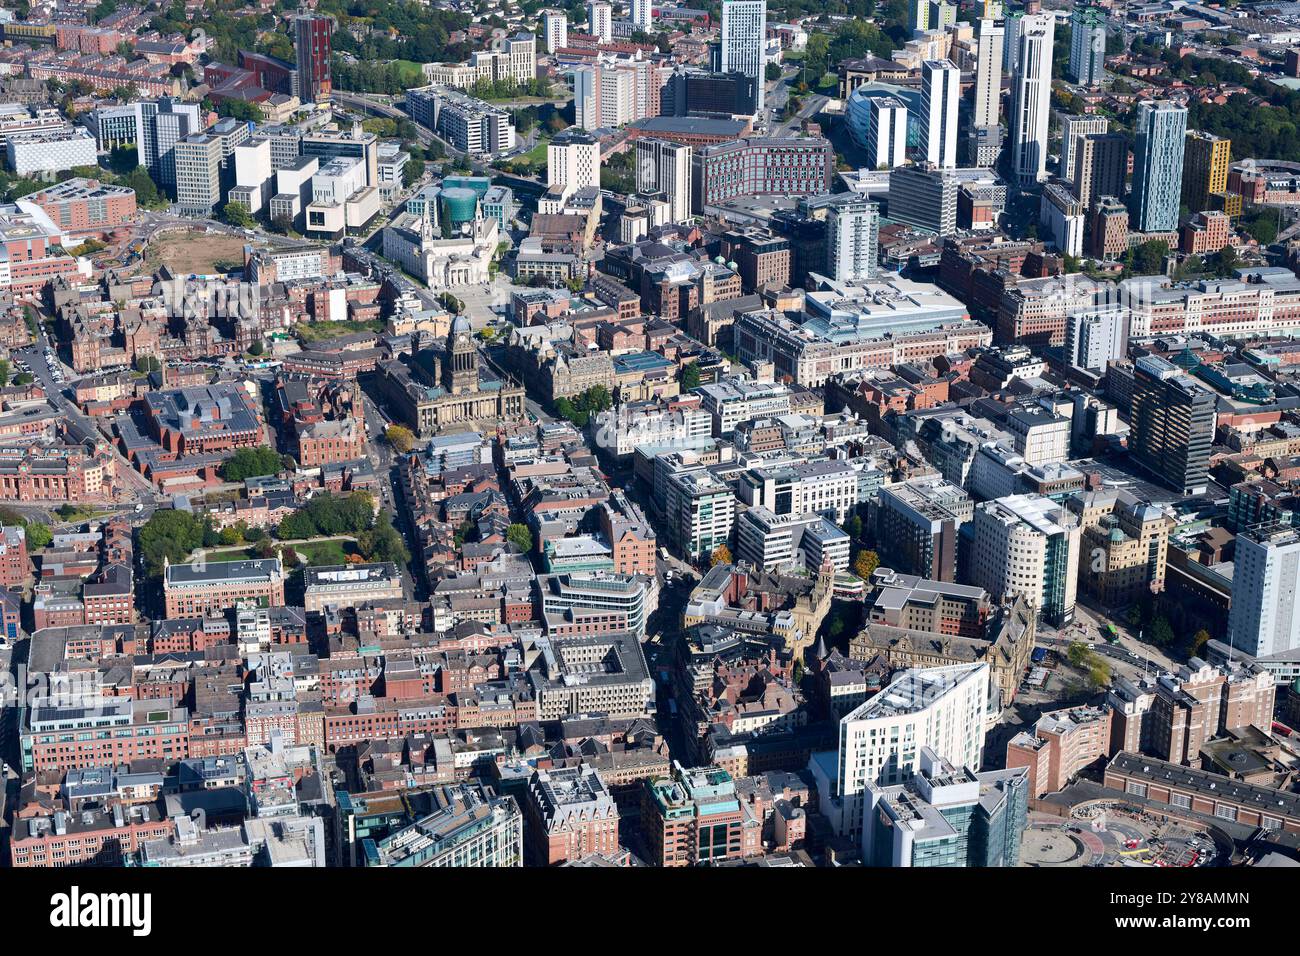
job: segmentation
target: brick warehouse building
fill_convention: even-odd
[[[10,842],[11,866],[15,868],[54,867],[85,865],[107,866],[120,865],[125,857],[137,852],[147,841],[166,838],[175,832],[175,824],[170,820],[160,818],[158,810],[151,806],[118,807],[79,814],[68,814],[60,810],[49,816],[32,817],[16,820]]]
[[[535,864],[551,865],[593,854],[613,855],[619,851],[618,831],[619,811],[610,791],[594,767],[583,766],[550,770],[539,770],[532,775],[524,801],[528,826],[530,855]]]
[[[88,767],[112,767],[138,760],[160,760],[169,765],[189,756],[189,711],[166,700],[136,700],[121,698],[94,698],[84,703],[68,705],[37,701],[28,712],[21,739],[23,770],[27,772],[59,772]]]
[[[640,821],[655,865],[667,867],[697,865],[761,855],[763,822],[737,797],[734,779],[727,771],[718,767],[708,767],[685,770],[676,764],[672,776],[646,782]]]
[[[834,163],[834,151],[829,141],[820,137],[795,138],[743,138],[697,149],[692,160],[692,210],[696,212],[740,196],[777,194],[784,195],[815,195],[830,192]]]

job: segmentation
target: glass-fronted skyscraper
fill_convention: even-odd
[[[997,867],[1018,865],[1028,809],[1028,771],[1024,767],[978,774],[967,767],[955,767],[926,747],[921,747],[919,773],[904,785],[868,788],[869,807],[865,826],[863,861],[866,866],[891,867]]]
[[[1138,107],[1135,125],[1135,152],[1133,181],[1130,205],[1131,222],[1139,232],[1171,232],[1177,229],[1182,185],[1185,142],[1188,110],[1169,101],[1142,101]]]

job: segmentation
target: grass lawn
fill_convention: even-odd
[[[385,326],[381,320],[369,320],[364,322],[331,321],[300,323],[293,326],[293,332],[304,344],[340,336],[364,332],[379,332],[384,330]]]
[[[237,547],[210,551],[206,555],[206,561],[213,563],[220,563],[254,559],[258,557],[257,552],[251,547]]]
[[[349,554],[357,552],[355,542],[343,540],[318,540],[316,541],[297,541],[275,542],[277,547],[291,547],[302,557],[306,564],[314,566],[345,564]],[[206,560],[214,563],[256,559],[260,557],[261,541],[256,545],[212,549],[207,553]]]
[[[291,542],[292,546],[308,565],[314,566],[331,565],[339,565],[347,563],[347,556],[351,553],[355,553],[356,547],[353,542],[338,540],[330,540],[304,543]]]
[[[547,162],[547,148],[551,137],[544,135],[539,137],[539,139],[535,146],[528,151],[508,160],[518,169],[520,165],[526,163],[531,167],[545,166]]]
[[[412,61],[400,59],[391,62],[400,68],[402,81],[408,86],[422,86],[427,82],[424,78],[423,64]]]
[[[79,522],[102,516],[113,514],[111,510],[97,509],[81,505],[69,505],[61,506],[53,511],[55,515],[61,522]]]

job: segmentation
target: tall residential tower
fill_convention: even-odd
[[[1071,41],[1068,74],[1075,82],[1083,86],[1100,87],[1104,74],[1104,63],[1106,40],[1105,11],[1098,7],[1076,3],[1070,15]]]
[[[1136,230],[1142,232],[1171,232],[1178,228],[1188,110],[1169,101],[1143,101],[1138,106],[1135,124],[1135,152],[1132,191],[1130,198],[1131,221]]]
[[[295,18],[295,47],[300,99],[305,103],[328,103],[331,97],[332,85],[331,62],[331,40],[333,21],[330,17],[314,15],[302,15]]]
[[[1054,33],[1054,18],[1047,14],[1027,14],[1020,18],[1018,27],[1016,64],[1013,76],[1010,120],[1013,173],[1021,187],[1045,180],[1051,88],[1051,70]]]
[[[723,0],[722,6],[721,43],[721,72],[739,71],[757,81],[757,109],[762,111],[764,99],[764,49],[766,41],[766,0]]]
[[[941,168],[955,168],[957,164],[956,150],[960,84],[960,70],[949,60],[927,60],[922,63],[921,79],[922,107],[920,133],[920,158]]]

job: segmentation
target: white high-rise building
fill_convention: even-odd
[[[993,19],[981,19],[978,26],[978,52],[974,98],[971,123],[973,127],[992,126],[999,123],[1001,82],[1005,28]]]
[[[1080,529],[1074,516],[1057,503],[1041,494],[1008,496],[979,504],[975,507],[972,583],[986,589],[995,601],[1009,601],[1019,594],[1049,622],[1060,626],[1072,618],[1075,603],[1080,543]]]
[[[588,4],[588,32],[602,43],[609,43],[612,39],[612,7],[609,3],[601,2],[593,2]]]
[[[778,514],[819,514],[839,523],[844,522],[857,504],[857,473],[846,461],[818,461],[787,465],[755,467],[739,476],[736,492],[738,499],[750,507],[763,506]]]
[[[603,56],[592,64],[575,67],[572,72],[575,104],[575,125],[588,130],[595,130],[603,127],[616,128],[647,116],[651,108],[651,87],[656,78],[653,64],[645,60]]]
[[[907,109],[903,102],[895,97],[883,96],[873,96],[868,100],[867,153],[871,167],[875,169],[891,169],[906,163]]]
[[[630,0],[630,19],[634,29],[648,33],[652,30],[653,10],[653,0]]]
[[[660,194],[669,205],[670,221],[676,223],[691,220],[691,184],[692,150],[690,146],[665,140],[639,139],[636,143],[636,173],[637,193],[643,195]]]
[[[955,168],[957,164],[957,135],[960,86],[960,70],[949,60],[927,60],[922,63],[922,110],[920,130],[920,154],[925,161],[941,168]]]
[[[829,277],[839,281],[874,278],[876,274],[879,234],[879,205],[864,199],[855,199],[854,201],[830,206],[827,212],[827,268]]]
[[[705,469],[699,468],[672,473],[667,480],[667,501],[665,509],[666,522],[675,542],[682,551],[694,557],[710,554],[720,546],[732,539],[735,523],[736,499],[730,487]]]
[[[635,113],[637,86],[637,78],[634,71],[598,66],[598,88],[600,108],[600,126],[618,128],[639,118]]]
[[[1040,198],[1040,233],[1043,238],[1051,240],[1059,252],[1065,255],[1078,257],[1082,255],[1085,214],[1085,208],[1067,184],[1051,182],[1045,184]]]
[[[1232,599],[1228,622],[1228,637],[1233,648],[1256,657],[1282,653],[1300,646],[1300,607],[1297,602],[1300,595],[1300,530],[1286,525],[1274,524],[1245,530],[1237,535],[1232,580]]]
[[[1013,172],[1021,186],[1046,180],[1046,163],[1051,92],[1051,70],[1055,19],[1049,14],[1030,14],[1020,18],[1016,67],[1013,75],[1010,124]]]
[[[890,786],[907,782],[918,771],[921,748],[928,748],[955,765],[980,766],[985,737],[985,721],[989,695],[989,667],[984,662],[905,670],[878,693],[840,720],[839,750],[813,753],[809,766],[817,785],[820,808],[839,835],[862,841],[868,786]]]
[[[258,186],[272,178],[274,172],[271,156],[271,142],[267,139],[258,137],[236,146],[234,150],[235,172],[235,184],[246,186]]]
[[[1068,316],[1065,347],[1067,359],[1072,366],[1083,369],[1105,370],[1108,362],[1124,357],[1129,323],[1129,309],[1116,305],[1074,313]]]
[[[571,128],[556,136],[548,145],[548,186],[562,186],[565,197],[584,187],[599,187],[600,146],[597,140],[581,129]]]
[[[545,10],[543,14],[544,30],[547,49],[552,54],[568,45],[568,20],[566,12],[557,10]]]
[[[256,137],[234,147],[234,182],[228,196],[229,200],[243,206],[250,214],[258,214],[269,201],[272,192],[274,172],[270,139]]]
[[[766,41],[766,0],[722,0],[721,50],[721,72],[739,71],[756,80],[757,88],[757,107],[760,112],[764,103],[765,65],[764,52]]]

